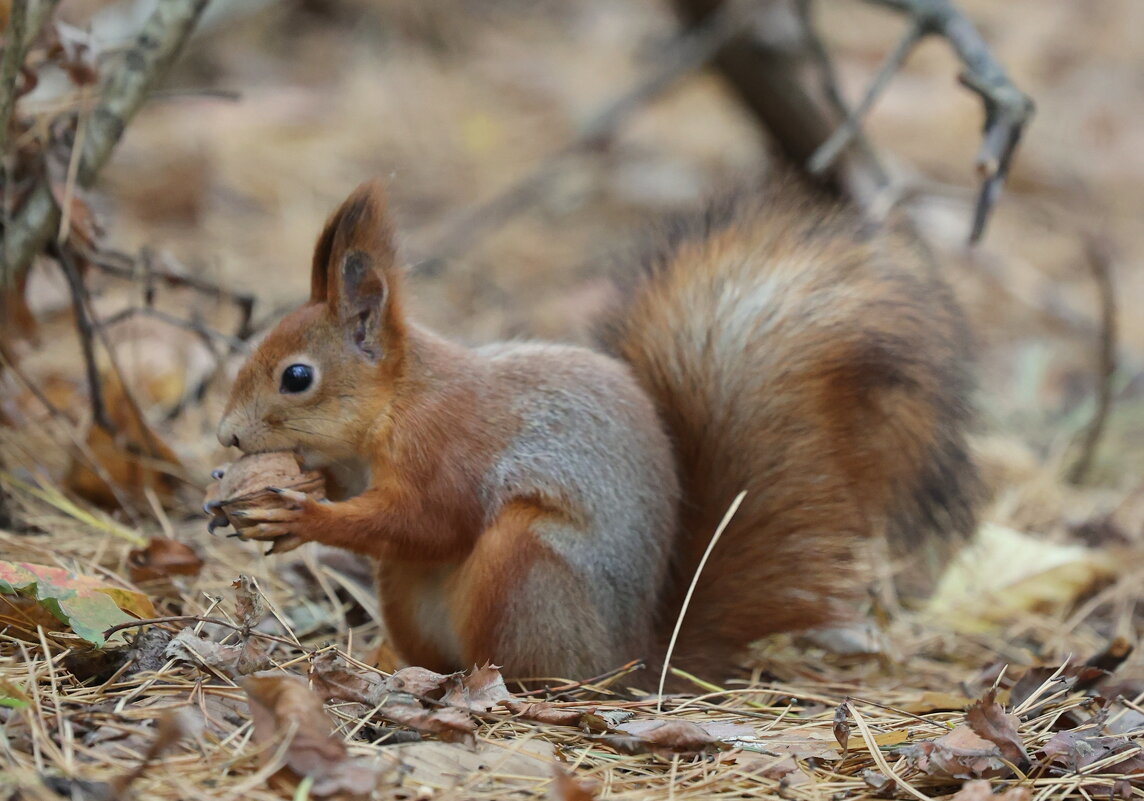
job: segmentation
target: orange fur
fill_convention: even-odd
[[[604,340],[617,360],[576,348],[522,344],[469,349],[444,341],[407,320],[402,303],[402,282],[380,187],[364,184],[329,220],[315,250],[310,301],[273,330],[240,373],[219,429],[219,440],[250,452],[291,449],[330,476],[332,504],[289,496],[283,506],[256,511],[255,538],[294,534],[376,558],[383,613],[402,658],[442,671],[493,660],[517,675],[581,678],[639,657],[655,661],[701,553],[736,493],[748,495],[700,579],[677,652],[683,665],[713,673],[725,670],[746,642],[769,633],[824,625],[852,617],[868,577],[862,559],[867,542],[883,535],[915,552],[938,535],[963,533],[971,527],[975,474],[965,452],[967,336],[946,288],[915,253],[892,235],[866,233],[853,217],[789,185],[719,209],[671,238],[636,281]],[[307,369],[313,381],[286,386],[287,372]]]

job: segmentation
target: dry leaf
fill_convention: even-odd
[[[316,690],[329,700],[335,699],[357,702],[378,710],[377,714],[387,720],[427,733],[435,734],[447,741],[470,741],[476,726],[467,710],[454,706],[424,705],[418,697],[429,699],[441,692],[446,683],[459,680],[459,674],[443,675],[421,668],[407,668],[387,678],[371,671],[365,671],[350,665],[343,659],[332,653],[325,653],[314,659],[311,675]]]
[[[393,674],[386,682],[386,691],[407,693],[417,696],[436,698],[442,694],[447,684],[458,681],[462,673],[442,674],[420,667],[412,666],[400,670]]]
[[[992,790],[989,781],[982,779],[966,781],[958,792],[952,796],[951,801],[1028,801],[1031,797],[1031,791],[1030,787],[1020,786],[1010,787],[995,795]]]
[[[197,576],[203,567],[203,561],[187,544],[164,537],[152,537],[145,548],[131,550],[128,555],[129,574],[132,582],[137,583],[166,579],[175,576]]]
[[[114,626],[138,618],[154,618],[156,612],[150,600],[139,593],[110,585],[94,577],[75,574],[61,568],[27,563],[0,562],[0,594],[22,597],[36,603],[80,637],[96,646],[101,646],[105,643],[104,632]],[[14,600],[8,600],[9,615],[22,608],[24,615],[30,611]],[[25,630],[25,624],[15,626],[13,633]]]
[[[871,769],[867,769],[862,771],[861,775],[864,783],[873,791],[875,795],[882,797],[888,797],[896,784],[895,780],[878,771]]]
[[[815,759],[825,761],[836,761],[842,758],[835,737],[828,731],[798,730],[787,732],[759,735],[743,743],[743,747],[771,754],[788,754],[799,760]]]
[[[266,615],[266,602],[254,578],[245,574],[240,574],[236,580],[232,583],[232,587],[235,591],[236,614],[243,627],[248,630],[258,625]]]
[[[1103,761],[1114,754],[1123,753],[1124,758],[1102,769],[1102,773],[1134,775],[1144,773],[1144,748],[1122,735],[1107,735],[1103,733],[1103,727],[1099,722],[1094,725],[1088,725],[1075,729],[1056,733],[1041,749],[1044,761],[1064,766],[1071,771],[1078,771],[1094,763]]]
[[[521,702],[510,698],[501,702],[503,706],[515,715],[524,719],[552,725],[579,726],[584,715],[583,711],[573,709],[557,707],[549,702]]]
[[[920,715],[937,711],[958,711],[966,709],[973,703],[973,699],[963,694],[935,691],[925,691],[916,700],[900,704],[896,707],[907,712]]]
[[[832,728],[833,733],[836,740],[845,754],[848,750],[848,745],[850,734],[849,717],[850,715],[848,703],[842,703],[836,709],[833,717]]]
[[[1015,765],[1020,766],[1028,761],[1028,755],[1017,732],[1018,721],[1016,717],[1005,713],[995,699],[996,691],[991,688],[981,700],[972,706],[966,713],[966,722],[975,733],[998,746],[1003,757]]]
[[[773,755],[747,750],[742,750],[723,755],[724,759],[731,760],[743,767],[745,771],[751,774],[782,782],[785,786],[793,786],[806,783],[810,780],[799,768],[794,758],[788,754]]]
[[[429,741],[398,744],[384,748],[381,755],[401,778],[402,787],[414,790],[424,787],[464,787],[476,774],[488,780],[495,776],[497,790],[532,789],[551,777],[556,764],[555,749],[550,743],[535,739],[503,743],[479,741],[472,746]],[[497,799],[517,796],[510,791],[497,794]],[[471,792],[460,797],[471,798]]]
[[[1067,688],[1093,686],[1109,676],[1108,672],[1096,667],[1084,665],[1068,665],[1050,685],[1041,690],[1052,676],[1059,671],[1055,667],[1034,667],[1027,670],[1014,684],[1009,693],[1009,704],[1014,708],[1020,707],[1022,703],[1040,691],[1043,696],[1051,695],[1063,685]]]
[[[451,684],[441,699],[443,703],[485,713],[512,696],[507,690],[499,667],[487,664],[479,668],[474,666],[470,672],[459,681]]]
[[[164,652],[167,658],[181,660],[190,664],[208,667],[232,678],[251,674],[269,668],[269,643],[263,639],[251,637],[236,645],[222,644],[198,635],[191,628],[185,628],[168,644]]]
[[[147,766],[164,753],[171,750],[180,740],[199,737],[203,729],[204,722],[199,711],[190,707],[167,708],[159,716],[155,734],[145,754],[137,767],[113,781],[111,785],[115,792],[114,797],[120,797],[129,786],[143,773]]]
[[[242,646],[218,643],[197,634],[190,628],[183,628],[167,646],[164,653],[167,658],[180,660],[193,665],[203,665],[218,670],[228,676],[238,675],[237,664],[242,652]]]
[[[594,801],[599,783],[592,781],[579,780],[557,765],[554,769],[554,778],[548,796],[549,801]]]
[[[632,720],[615,728],[629,736],[605,735],[599,739],[626,753],[693,754],[710,752],[721,748],[723,744],[697,724],[681,719]]]
[[[903,750],[903,754],[920,770],[934,777],[964,779],[1001,777],[1010,774],[1010,769],[1003,759],[998,746],[976,734],[968,725],[962,724],[947,734],[933,740],[922,742]]]
[[[926,609],[959,631],[970,632],[987,631],[1007,623],[1024,611],[1049,612],[1067,607],[1096,583],[1116,575],[1120,565],[1108,553],[1073,545],[1055,544],[997,524],[985,524],[980,527],[973,542],[963,549],[945,572]]]
[[[248,697],[254,728],[254,740],[263,747],[263,754],[269,756],[275,753],[275,746],[284,736],[289,741],[284,754],[284,769],[275,775],[292,785],[303,777],[312,777],[311,796],[322,797],[343,793],[352,796],[366,796],[377,786],[381,773],[379,768],[365,760],[350,757],[345,742],[333,736],[333,725],[325,711],[321,699],[309,689],[304,679],[294,675],[272,672],[266,672],[245,678],[241,684]]]

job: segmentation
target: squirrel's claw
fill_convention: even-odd
[[[295,503],[302,504],[310,500],[310,496],[298,491],[284,488],[271,487],[267,490]]]

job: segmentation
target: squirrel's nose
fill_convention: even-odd
[[[225,447],[239,447],[239,440],[233,426],[226,417],[220,422],[217,434],[218,441]]]

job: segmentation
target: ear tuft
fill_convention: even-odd
[[[336,274],[348,253],[355,250],[367,254],[375,269],[392,270],[397,266],[393,232],[388,220],[385,193],[379,180],[362,183],[341,205],[328,220],[317,242],[312,263],[311,290],[310,302],[333,302],[339,276]]]
[[[396,299],[400,286],[400,270],[397,264],[393,233],[387,218],[385,197],[379,181],[360,185],[329,219],[315,250],[310,301],[323,303],[359,352],[372,361],[400,347],[405,329],[400,306]]]

